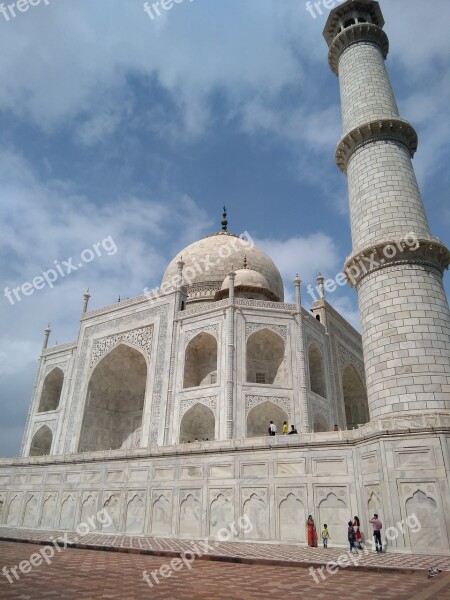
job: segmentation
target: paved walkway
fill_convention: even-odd
[[[0,527],[0,540],[29,542],[45,544],[60,537],[62,543],[72,545],[77,548],[118,551],[157,556],[175,557],[184,552],[193,552],[203,560],[209,560],[278,566],[295,566],[324,565],[331,561],[336,561],[340,556],[347,555],[346,548],[328,548],[330,549],[300,547],[295,545],[267,543],[225,542],[210,541],[206,548],[202,542],[187,540],[139,536],[91,533],[81,536],[75,532],[69,532],[17,529]],[[433,566],[445,571],[450,571],[450,556],[437,556],[388,553],[380,555],[373,552],[353,557],[354,561],[349,564],[348,569],[357,568],[369,571],[373,569],[412,571],[427,570]]]
[[[226,563],[201,560],[185,564],[179,558],[176,564],[169,558],[122,552],[104,552],[76,549],[57,551],[40,565],[34,558],[35,566],[31,567],[33,556],[37,557],[41,546],[20,543],[0,542],[0,568],[7,567],[11,584],[4,575],[0,577],[0,599],[5,600],[150,600],[268,600],[274,598],[289,600],[304,598],[309,600],[330,599],[359,600],[366,597],[372,600],[442,600],[450,597],[450,573],[441,573],[433,579],[427,579],[426,573],[418,571],[408,574],[397,571],[382,573],[361,571],[357,574],[342,569],[332,574],[324,573],[324,577],[316,576],[316,581],[308,568],[300,568]],[[12,575],[12,568],[26,560],[26,575],[17,570],[18,579]],[[144,581],[145,573],[149,582]]]

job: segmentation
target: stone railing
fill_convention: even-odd
[[[274,448],[284,448],[304,446],[310,444],[323,444],[356,443],[374,435],[440,429],[450,429],[450,412],[397,416],[390,417],[371,422],[356,429],[348,430],[304,433],[296,435],[283,435],[233,439],[181,444],[169,446],[151,446],[147,448],[124,449],[52,456],[25,457],[0,459],[0,467],[25,466],[72,463],[77,462],[84,463],[133,458],[154,458],[187,454],[220,452],[224,453],[250,449],[259,450]]]

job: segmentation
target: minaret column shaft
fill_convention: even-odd
[[[443,285],[443,273],[450,263],[450,253],[438,239],[432,237],[411,160],[417,148],[417,135],[413,127],[400,117],[394,95],[384,63],[390,45],[383,30],[384,20],[378,2],[370,0],[350,0],[331,12],[324,33],[329,46],[329,64],[340,80],[344,132],[336,151],[337,164],[348,177],[353,249],[345,269],[350,282],[357,290],[360,310],[369,407],[372,420],[388,415],[450,409],[450,312]]]

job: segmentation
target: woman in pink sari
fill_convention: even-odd
[[[312,515],[308,515],[307,526],[307,534],[308,546],[311,547],[317,547],[317,534],[315,524]]]

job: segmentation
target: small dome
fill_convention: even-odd
[[[263,289],[270,290],[269,284],[264,276],[260,273],[252,269],[241,269],[236,271],[235,283],[235,287],[254,287]],[[229,289],[229,276],[227,276],[222,285],[221,290]]]
[[[269,283],[268,282],[264,275],[255,270],[245,267],[235,272],[235,281],[234,285],[236,293],[239,294],[239,292],[256,294],[264,299],[277,301],[277,298],[270,289]],[[215,299],[219,300],[228,296],[230,285],[230,278],[228,275],[223,282],[220,290],[216,295]]]
[[[247,257],[249,265],[256,269],[241,269],[236,272],[246,271],[245,275],[240,276],[244,286],[268,290],[269,294],[264,295],[275,301],[284,301],[284,290],[281,276],[276,266],[267,254],[250,241],[242,240],[237,236],[228,232],[220,232],[209,236],[192,244],[178,253],[168,266],[161,282],[170,289],[171,282],[177,280],[178,267],[177,263],[181,260],[184,262],[183,275],[188,294],[188,303],[207,301],[215,301],[216,293],[221,291],[221,287],[234,266],[242,265]],[[236,280],[235,286],[239,285]]]

